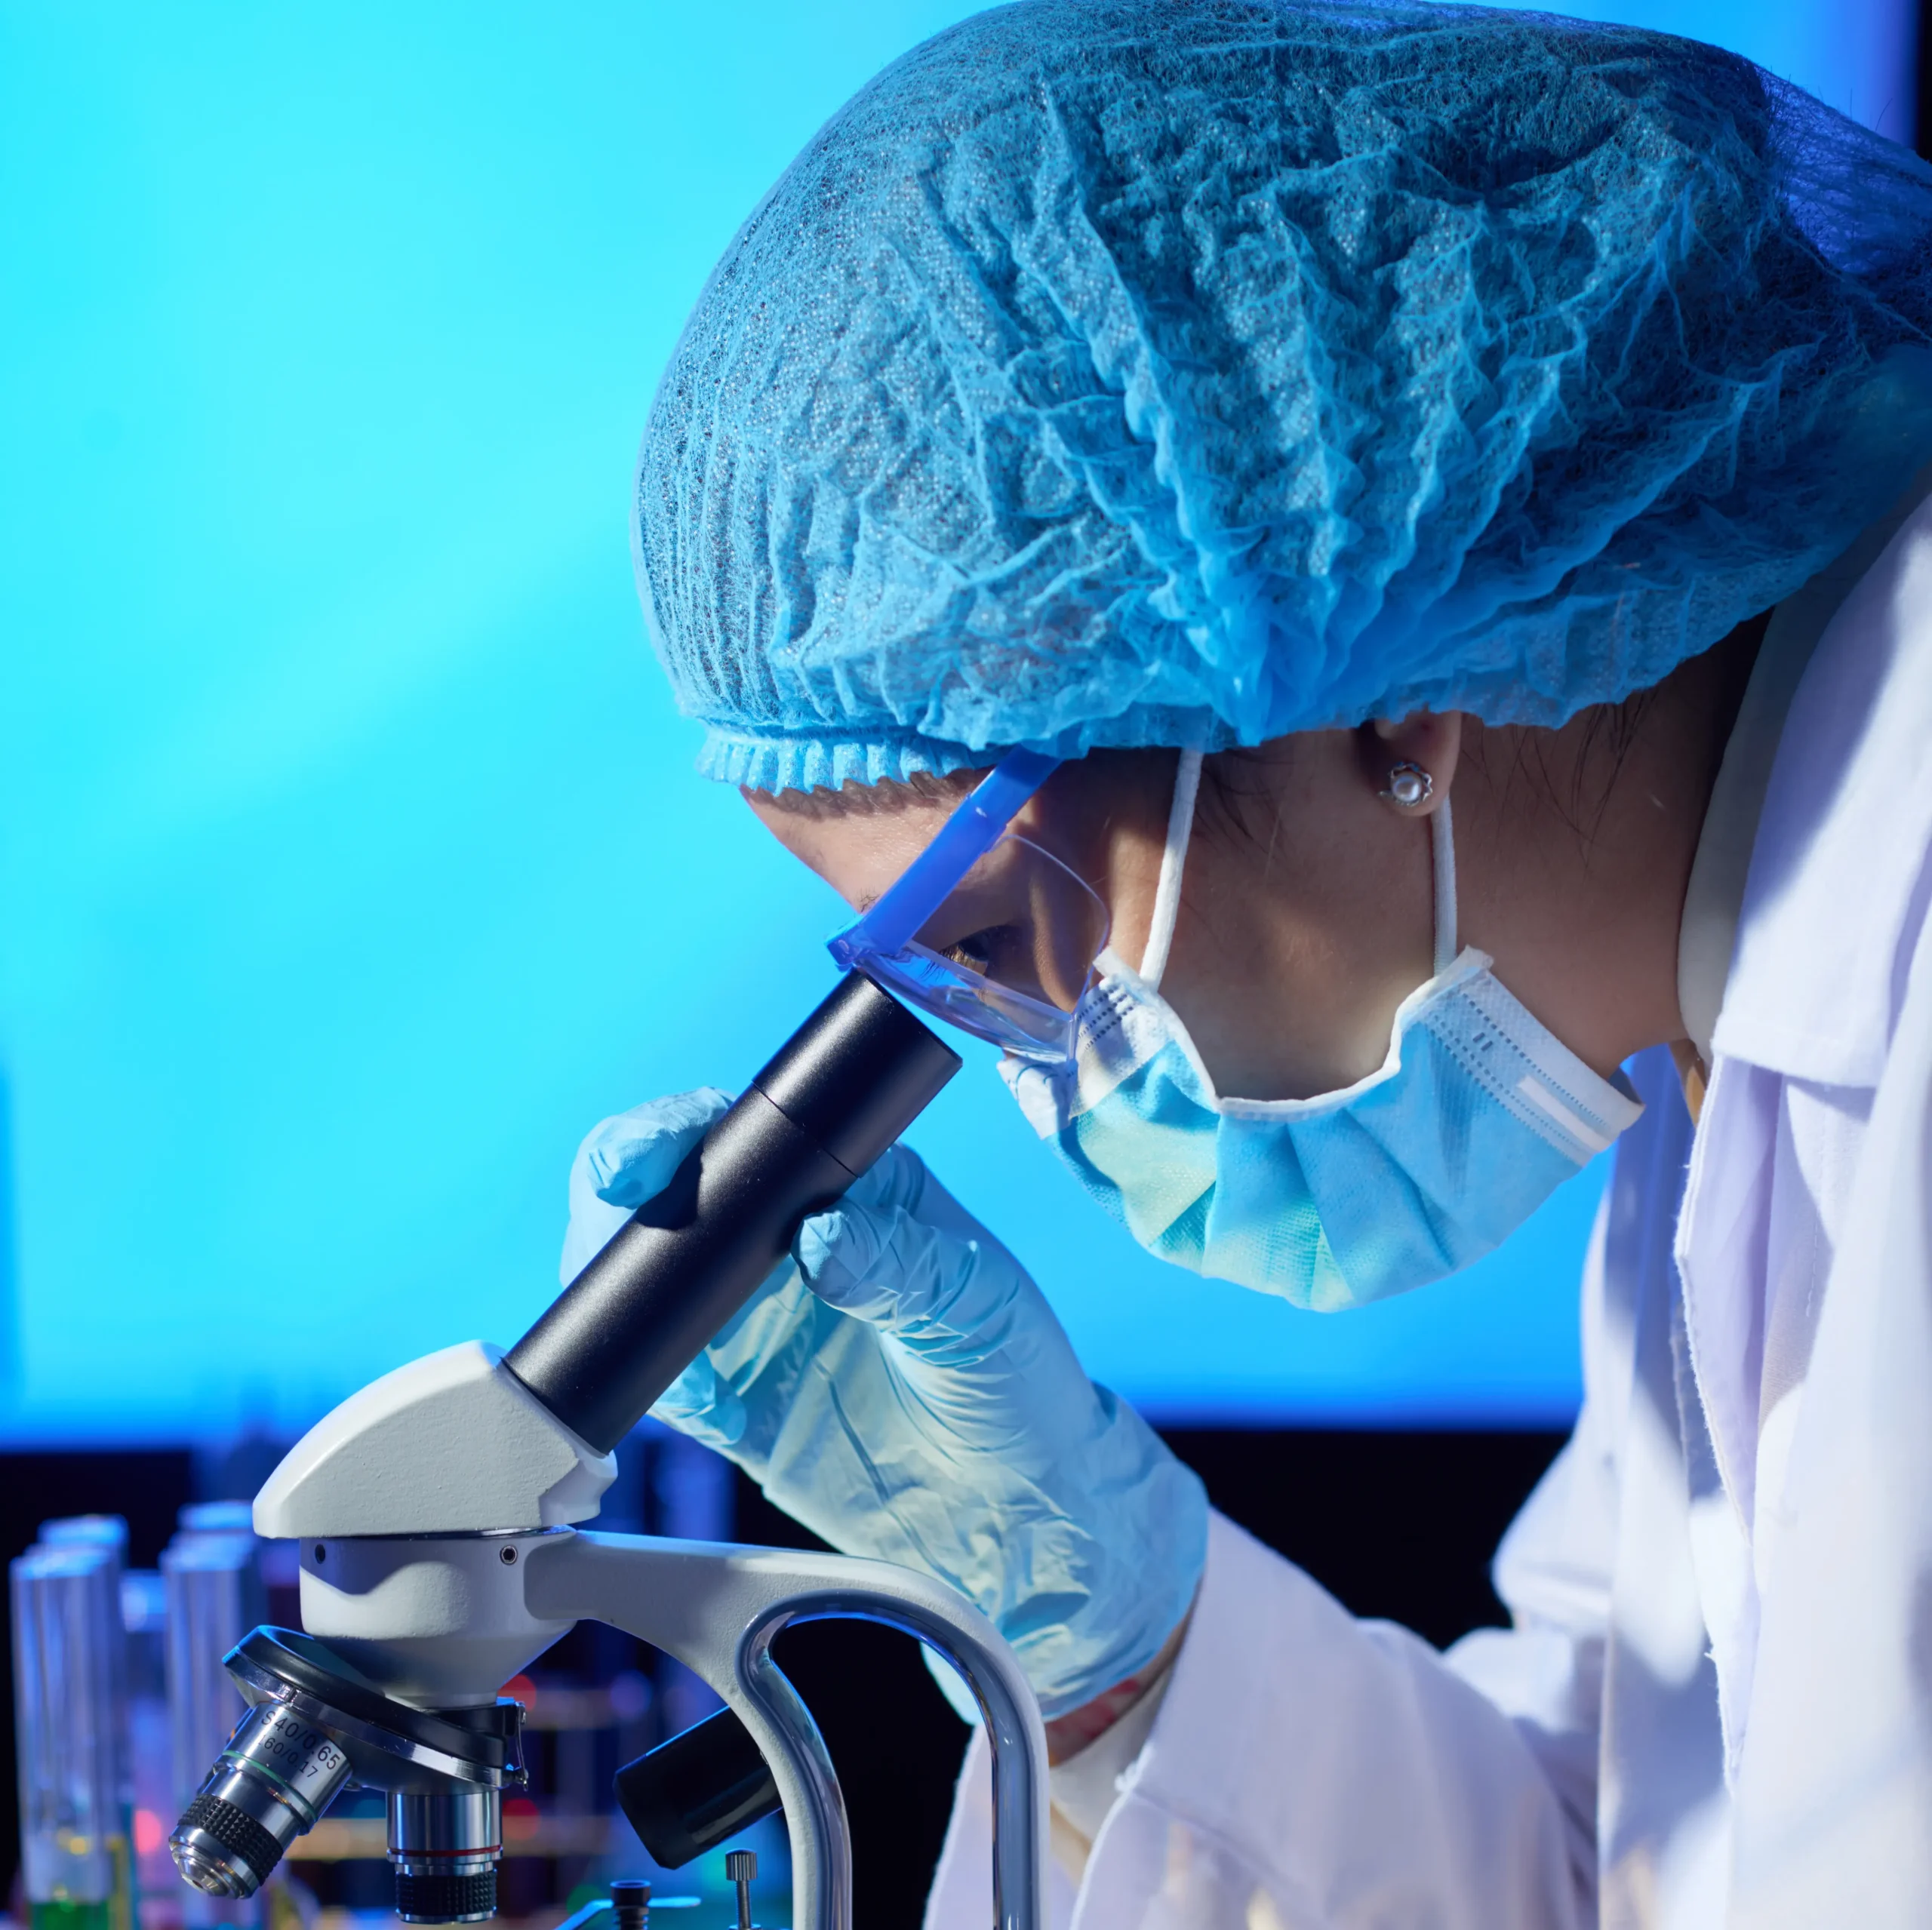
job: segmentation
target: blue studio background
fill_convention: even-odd
[[[625,540],[628,469],[657,376],[700,283],[741,217],[819,123],[879,65],[968,9],[937,0],[438,5],[140,6],[5,0],[0,23],[0,1440],[183,1440],[294,1431],[372,1375],[463,1337],[512,1341],[552,1293],[571,1153],[599,1116],[665,1090],[743,1080],[828,983],[831,896],[767,838],[732,791],[704,782],[641,634]],[[1158,1267],[1076,1194],[982,1063],[957,1082],[914,1136],[942,1174],[1035,1268],[1095,1373],[1165,1420],[1561,1425],[1577,1399],[1576,1277],[1601,1175],[1577,1181],[1507,1248],[1460,1280],[1365,1314],[1324,1319]],[[1909,140],[1913,26],[1905,0],[1607,0],[1604,12],[1723,41]]]

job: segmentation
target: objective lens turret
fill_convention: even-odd
[[[395,1871],[398,1914],[412,1924],[472,1922],[494,1913],[503,1787],[521,1785],[521,1707],[504,1698],[478,1707],[432,1711],[394,1701],[311,1637],[267,1627],[254,1629],[225,1659],[242,1693],[256,1700],[183,1814],[169,1842],[177,1865],[191,1885],[214,1895],[240,1899],[255,1894],[295,1838],[312,1828],[345,1784],[383,1790],[389,1795],[389,1857]]]

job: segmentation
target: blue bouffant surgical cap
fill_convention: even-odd
[[[1932,168],[1734,56],[1669,35],[1464,6],[1281,0],[1021,0],[945,32],[880,74],[814,138],[740,232],[700,298],[660,387],[639,460],[633,533],[648,625],[682,708],[706,727],[701,769],[768,791],[953,770],[1019,744],[1072,756],[1097,745],[1231,745],[1425,707],[1542,724],[1651,684],[1838,555],[1932,453]]]

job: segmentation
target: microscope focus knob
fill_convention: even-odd
[[[619,1879],[611,1882],[608,1890],[613,1909],[614,1930],[648,1930],[651,1885],[647,1882],[634,1879]]]
[[[666,1868],[678,1868],[780,1809],[777,1783],[749,1732],[729,1709],[722,1709],[620,1769],[613,1784],[618,1805],[653,1859]]]
[[[749,1886],[757,1874],[758,1860],[755,1853],[749,1851],[735,1851],[727,1853],[724,1866],[727,1879],[735,1885],[737,1891],[738,1930],[752,1930],[749,1893]]]

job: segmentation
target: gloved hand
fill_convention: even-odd
[[[844,1552],[894,1560],[947,1581],[974,1601],[1015,1649],[1049,1719],[1084,1704],[1152,1661],[1189,1609],[1204,1558],[1208,1505],[1200,1483],[1131,1409],[1090,1381],[1040,1290],[1017,1262],[946,1193],[909,1148],[895,1145],[832,1211],[807,1222],[785,1264],[660,1400],[653,1412],[744,1467],[774,1503]],[[706,1089],[658,1101],[604,1122],[583,1142],[573,1169],[562,1277],[571,1280],[637,1207],[657,1193],[729,1101]]]

